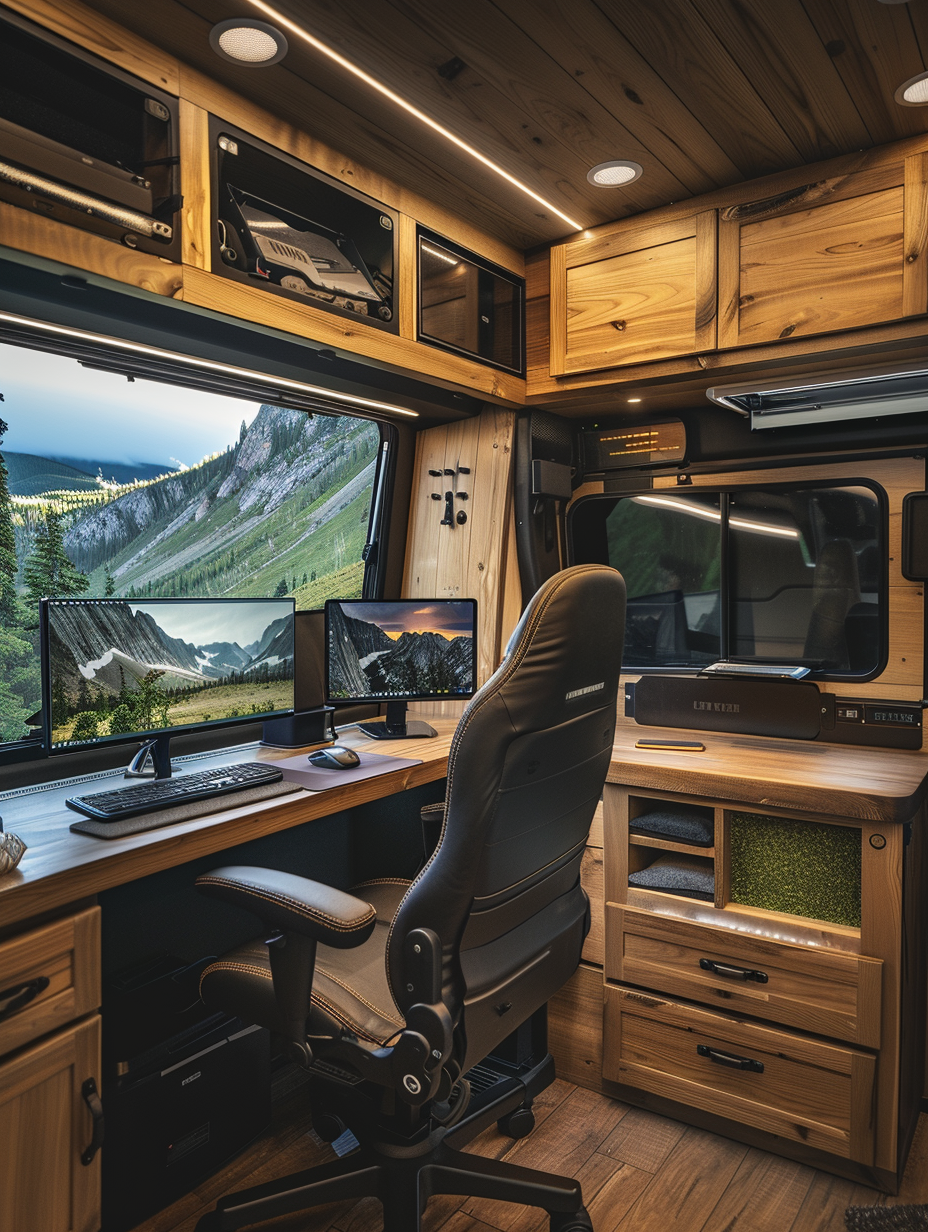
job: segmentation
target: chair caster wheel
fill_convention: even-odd
[[[589,1215],[583,1206],[578,1211],[569,1215],[551,1213],[549,1221],[550,1232],[593,1232],[593,1225]]]
[[[535,1126],[535,1116],[529,1107],[520,1107],[499,1119],[496,1126],[502,1134],[514,1139],[520,1139],[531,1133]]]

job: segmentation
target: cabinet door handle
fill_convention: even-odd
[[[701,958],[699,962],[700,968],[728,978],[739,979],[746,981],[753,981],[764,984],[768,982],[768,975],[762,971],[743,968],[719,962],[706,958]]]
[[[81,1090],[81,1094],[91,1114],[93,1127],[91,1141],[80,1157],[82,1165],[87,1166],[92,1162],[96,1154],[103,1144],[105,1126],[103,1105],[97,1090],[95,1079],[91,1077],[84,1081]]]
[[[715,1063],[731,1068],[760,1073],[764,1073],[764,1066],[762,1062],[749,1058],[743,1057],[712,1048],[706,1045],[697,1045],[696,1050],[698,1055],[706,1058]]]
[[[42,976],[20,984],[0,992],[0,1002],[7,1002],[0,1010],[0,1022],[10,1017],[17,1011],[25,1006],[48,987],[50,982],[48,977]]]

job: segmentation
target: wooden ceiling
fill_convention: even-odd
[[[928,131],[928,108],[899,107],[892,98],[897,85],[928,67],[928,0],[886,4],[877,0],[278,0],[277,8],[485,154],[581,224],[592,226],[755,177]],[[291,38],[289,55],[277,66],[258,71],[228,64],[212,53],[206,37],[213,23],[232,16],[264,17],[245,0],[88,0],[93,7],[384,176],[430,198],[520,249],[569,234],[567,225],[317,52]],[[645,168],[641,180],[626,188],[594,188],[585,177],[590,167],[609,158],[632,158]]]

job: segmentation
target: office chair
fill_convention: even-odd
[[[288,1054],[308,1068],[314,1129],[331,1142],[348,1126],[361,1144],[354,1153],[322,1166],[224,1198],[197,1225],[198,1232],[224,1232],[335,1201],[373,1195],[382,1203],[385,1232],[417,1232],[428,1197],[440,1194],[480,1197],[537,1206],[548,1212],[551,1232],[589,1232],[579,1183],[459,1150],[495,1121],[516,1138],[532,1126],[531,1100],[555,1078],[550,1056],[474,1095],[467,1074],[555,993],[576,970],[589,924],[589,901],[579,882],[580,862],[611,758],[624,630],[625,586],[619,573],[600,564],[569,567],[542,585],[513,633],[503,663],[464,711],[451,744],[442,829],[432,856],[412,883],[393,879],[369,882],[347,894],[292,874],[259,868],[221,867],[197,879],[198,889],[256,914],[272,935],[222,956],[204,972],[200,989],[205,1002],[267,1027],[285,1039]]]

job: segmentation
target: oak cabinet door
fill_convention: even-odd
[[[719,348],[761,344],[869,326],[927,312],[928,308],[928,277],[926,273],[927,155],[919,155],[809,184],[787,192],[719,210]]]
[[[85,1079],[100,1077],[100,1018],[92,1017],[8,1058],[0,1066],[0,1228],[18,1232],[97,1232],[100,1222],[100,1154],[85,1167],[80,1158],[93,1136],[92,1118],[80,1092]]]
[[[716,344],[716,212],[710,209],[680,220],[642,225],[639,220],[602,237],[591,236],[551,250],[551,375],[564,375],[712,350]]]

